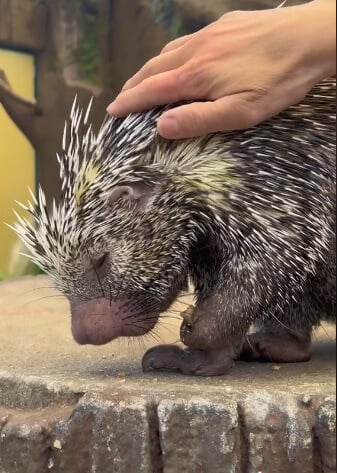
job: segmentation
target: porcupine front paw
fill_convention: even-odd
[[[291,334],[262,333],[257,332],[247,337],[239,357],[239,360],[244,361],[255,361],[281,363],[292,363],[309,361],[311,357],[311,342],[309,337],[301,337]]]
[[[182,349],[173,345],[159,345],[148,350],[145,354],[142,361],[142,367],[144,372],[155,371],[177,371],[185,375],[208,376],[217,376],[225,374],[233,365],[233,360],[228,357],[223,351],[211,352],[201,351],[203,350]]]

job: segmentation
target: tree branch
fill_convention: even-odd
[[[43,113],[42,109],[38,103],[24,98],[13,91],[9,83],[4,71],[0,69],[0,102],[9,116],[32,144],[35,147],[37,133],[36,120]]]

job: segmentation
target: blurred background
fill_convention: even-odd
[[[169,40],[198,30],[223,14],[232,10],[248,10],[277,7],[281,0],[0,0],[0,278],[38,272],[18,252],[23,250],[12,231],[3,222],[11,224],[14,220],[13,207],[20,212],[14,200],[25,202],[29,197],[28,186],[35,192],[37,182],[41,184],[47,195],[48,203],[54,197],[58,198],[59,186],[56,152],[60,149],[63,126],[76,93],[81,105],[86,106],[91,96],[95,97],[92,114],[93,125],[96,131],[104,117],[106,107],[118,92],[125,81],[141,67],[147,60],[157,54]],[[287,1],[288,5],[304,2]]]

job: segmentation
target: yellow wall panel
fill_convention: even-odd
[[[15,219],[12,209],[14,208],[21,213],[14,200],[26,202],[29,197],[28,186],[34,191],[35,187],[35,155],[32,146],[8,116],[0,104],[0,273],[7,273],[11,251],[18,240],[11,230],[2,222],[13,223]],[[24,97],[30,99],[34,98],[34,82],[35,70],[34,57],[30,54],[0,49],[0,69],[4,70],[13,90]]]

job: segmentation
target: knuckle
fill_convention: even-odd
[[[219,20],[220,21],[231,21],[236,20],[241,18],[244,13],[243,11],[239,10],[234,10],[229,12],[228,12],[221,16]]]
[[[184,35],[186,36],[182,36],[176,39],[171,41],[165,45],[161,51],[161,54],[168,52],[170,52],[175,49],[179,48],[180,46],[184,46],[189,40],[192,35]]]
[[[207,69],[202,62],[203,61],[191,61],[186,64],[186,67],[183,67],[178,73],[177,82],[179,87],[181,87],[184,92],[191,96],[196,97],[203,97],[207,92],[207,86],[209,79],[209,75]]]
[[[207,44],[210,38],[211,34],[211,30],[206,29],[202,30],[201,30],[196,34],[191,39],[189,43],[190,48],[196,51],[206,44]]]
[[[177,47],[181,40],[182,39],[177,39],[179,40],[175,40],[171,41],[164,46],[161,51],[161,54],[172,51],[174,49]]]
[[[169,97],[174,93],[175,87],[175,83],[171,80],[159,81],[156,76],[152,76],[147,78],[143,81],[143,94],[146,96],[151,97],[151,100],[161,100]]]
[[[257,105],[256,103],[252,103],[242,102],[239,108],[239,112],[241,116],[240,120],[243,128],[250,128],[255,126],[259,124],[262,120],[263,119],[261,111]]]
[[[143,67],[142,69],[142,73],[146,76],[150,76],[153,75],[155,68],[155,63],[154,59],[150,59],[152,60],[147,61]]]
[[[165,54],[167,52],[171,51],[171,50],[174,46],[174,42],[170,42],[162,48],[160,52],[160,54]]]
[[[155,84],[152,78],[147,78],[143,80],[140,86],[141,88],[142,93],[145,97],[149,97],[152,95],[153,89],[155,86]]]

